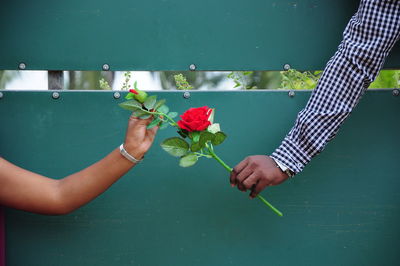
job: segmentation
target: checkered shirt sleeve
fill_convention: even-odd
[[[340,126],[352,111],[365,91],[378,74],[384,63],[385,59],[393,46],[400,37],[400,0],[362,0],[357,12],[350,20],[343,34],[343,39],[334,55],[328,62],[322,75],[305,108],[299,112],[295,124],[281,144],[273,153],[271,157],[283,163],[296,174],[300,172],[311,159],[322,151],[326,145],[336,134]]]

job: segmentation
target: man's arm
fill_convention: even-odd
[[[381,69],[388,54],[400,36],[400,1],[392,0],[362,0],[357,12],[351,19],[344,32],[342,41],[337,51],[328,63],[322,75],[305,108],[299,112],[294,126],[271,157],[265,156],[256,158],[252,156],[248,157],[234,168],[230,180],[232,185],[237,185],[240,190],[252,189],[251,197],[254,197],[267,186],[279,184],[287,179],[288,175],[282,172],[278,174],[276,169],[276,161],[289,168],[294,175],[301,172],[314,156],[321,152],[329,141],[334,138],[342,123],[352,111],[369,85],[375,78]]]

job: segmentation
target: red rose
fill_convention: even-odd
[[[128,91],[134,94],[138,95],[138,92],[136,90],[132,89],[131,89]]]
[[[190,132],[195,131],[201,131],[207,129],[208,126],[212,123],[208,120],[212,112],[212,109],[207,107],[208,106],[202,106],[204,107],[195,108],[191,108],[187,110],[184,114],[180,116],[181,118],[182,119],[177,122],[181,129],[184,129]]]

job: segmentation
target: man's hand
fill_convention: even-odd
[[[253,198],[257,196],[264,188],[268,186],[277,185],[285,181],[288,177],[287,173],[282,172],[275,162],[271,157],[264,155],[254,155],[246,158],[242,161],[236,166],[234,168],[230,176],[230,182],[233,188],[236,184],[239,190],[244,191],[251,190],[250,197]]]

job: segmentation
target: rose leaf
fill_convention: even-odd
[[[126,101],[119,104],[119,106],[123,108],[124,109],[132,111],[142,109],[142,105],[137,101],[132,99],[133,100]]]
[[[155,105],[157,100],[157,96],[155,95],[151,96],[147,97],[147,98],[144,102],[144,106],[149,110],[153,109]]]
[[[165,140],[161,143],[161,147],[172,156],[179,157],[183,156],[187,154],[189,149],[189,145],[184,139],[177,137],[173,137]]]
[[[189,167],[193,165],[197,162],[198,158],[195,154],[191,153],[187,155],[182,157],[180,160],[179,165],[182,167]]]
[[[156,110],[159,112],[166,114],[170,111],[169,110],[168,105],[167,107],[164,103],[164,105],[162,105]]]
[[[165,104],[166,100],[164,99],[160,99],[162,100],[157,101],[154,107],[155,110],[158,110],[158,108]]]
[[[215,138],[212,140],[211,141],[213,145],[218,145],[222,143],[223,143],[227,136],[226,134],[220,131],[220,132],[215,133]]]

